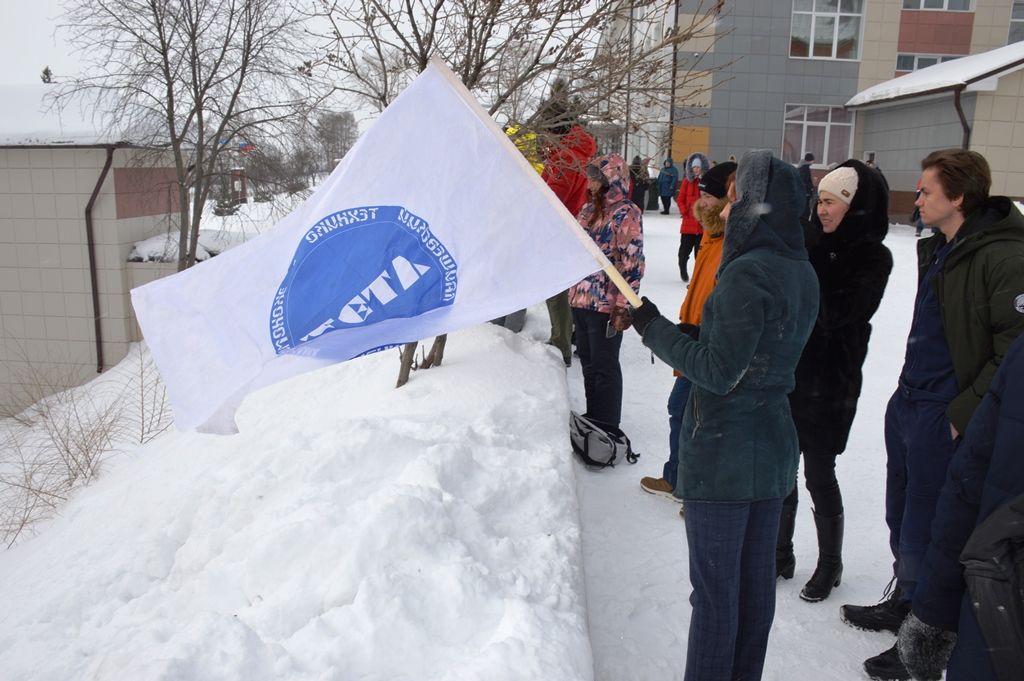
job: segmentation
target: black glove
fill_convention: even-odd
[[[648,326],[652,321],[660,316],[658,308],[646,297],[641,298],[642,303],[640,307],[629,307],[634,327],[642,337]]]
[[[946,667],[957,638],[956,633],[944,630],[924,623],[911,613],[904,621],[900,629],[897,644],[900,658],[914,679],[921,681],[939,681]]]
[[[695,341],[699,341],[700,331],[700,326],[688,323],[680,322],[677,326],[681,332],[688,336]]]

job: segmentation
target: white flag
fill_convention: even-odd
[[[262,236],[185,271],[132,290],[132,300],[142,332],[166,384],[177,427],[215,432],[236,432],[233,414],[245,395],[255,389],[311,369],[467,327],[534,304],[610,264],[517,149],[446,66],[436,59],[378,118],[319,189],[303,205]]]

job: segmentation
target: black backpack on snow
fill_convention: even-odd
[[[639,454],[632,449],[630,439],[624,434],[610,432],[597,423],[574,412],[570,412],[570,438],[573,450],[588,468],[596,470],[612,466],[624,460],[632,464],[637,462]]]

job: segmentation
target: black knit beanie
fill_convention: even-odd
[[[728,161],[715,165],[700,177],[699,184],[700,191],[705,192],[719,199],[723,198],[726,194],[728,189],[727,184],[728,177],[736,170],[738,164]]]

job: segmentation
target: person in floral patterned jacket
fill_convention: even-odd
[[[569,297],[575,328],[576,348],[582,364],[587,410],[584,416],[598,423],[610,432],[621,434],[620,426],[623,382],[619,356],[623,330],[629,328],[630,321],[626,298],[603,271],[598,271],[571,287]],[[578,221],[634,290],[638,292],[645,265],[643,246],[642,212],[629,198],[628,167],[623,158],[616,154],[595,158],[587,167],[588,200],[577,216]]]

